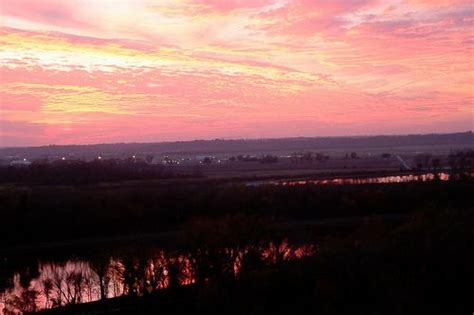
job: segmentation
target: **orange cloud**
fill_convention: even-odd
[[[338,1],[300,0],[219,1],[211,0],[163,0],[79,1],[4,0],[2,4],[0,39],[0,145],[169,140],[226,137],[258,137],[455,131],[472,128],[472,109],[474,104],[473,29],[473,6],[464,1],[394,1],[356,0]]]

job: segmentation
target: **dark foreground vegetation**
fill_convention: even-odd
[[[474,183],[471,177],[453,176],[452,180],[410,183],[327,186],[308,185],[296,186],[247,186],[240,184],[225,185],[204,179],[155,181],[139,181],[119,184],[2,186],[0,190],[0,214],[3,222],[0,232],[0,292],[5,292],[2,300],[22,311],[37,311],[39,298],[47,300],[48,313],[141,314],[199,312],[211,314],[335,314],[471,313],[474,309],[471,287],[474,279],[472,251],[474,240]],[[39,267],[49,264],[53,270],[39,288],[32,286],[32,280],[39,277]],[[66,262],[86,262],[83,269],[59,273]],[[114,294],[110,282],[119,281],[120,287]],[[23,289],[14,292],[15,274],[20,275],[17,285]],[[97,294],[96,302],[88,303],[87,294]],[[97,291],[88,293],[87,287]]]
[[[316,220],[320,219],[397,214],[408,214],[431,205],[439,207],[467,207],[473,204],[471,196],[473,186],[471,178],[462,180],[422,182],[415,182],[400,184],[382,184],[329,186],[319,185],[285,186],[266,185],[251,187],[239,183],[224,185],[210,181],[182,180],[150,183],[145,181],[122,184],[72,185],[4,186],[0,188],[0,213],[3,223],[0,232],[0,248],[16,245],[30,245],[35,243],[56,242],[86,238],[96,238],[155,233],[180,229],[187,222],[201,218],[217,218],[238,214],[257,215],[276,221]]]
[[[344,238],[329,238],[321,243],[315,255],[288,263],[279,267],[263,267],[249,270],[236,281],[217,280],[208,282],[199,292],[197,307],[208,313],[259,314],[339,314],[343,313],[358,314],[380,314],[441,313],[452,314],[473,312],[474,304],[470,287],[474,281],[473,260],[471,253],[474,236],[474,211],[470,210],[427,210],[416,213],[408,223],[395,228],[388,228],[382,223],[373,222]]]
[[[116,181],[139,180],[161,179],[168,178],[177,178],[200,177],[199,171],[177,172],[174,168],[150,164],[143,161],[137,161],[133,159],[116,159],[102,160],[96,159],[92,161],[71,160],[63,161],[61,160],[50,163],[38,161],[26,167],[4,166],[0,166],[0,183],[27,184],[83,185],[96,183]]]
[[[60,309],[43,312],[47,314],[75,314],[94,311],[94,314],[153,314],[157,313],[180,314],[187,312],[196,312],[208,314],[469,314],[474,307],[471,286],[474,280],[472,250],[474,213],[473,209],[437,209],[431,208],[415,213],[406,224],[396,226],[386,225],[381,221],[375,220],[343,237],[334,237],[329,235],[320,241],[314,254],[297,260],[282,261],[277,264],[261,255],[249,254],[245,257],[239,276],[233,276],[222,269],[204,282],[184,287],[172,287],[139,296],[133,294],[89,304],[73,305]],[[220,260],[215,256],[213,260],[204,262],[203,266]]]

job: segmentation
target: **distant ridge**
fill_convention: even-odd
[[[375,147],[389,147],[435,145],[462,145],[474,147],[474,135],[471,131],[466,132],[442,134],[391,135],[369,136],[319,137],[302,137],[269,139],[203,140],[149,143],[125,143],[78,145],[55,145],[35,147],[24,147],[0,148],[0,156],[18,156],[35,157],[49,155],[69,154],[79,156],[93,156],[98,154],[125,155],[140,153],[158,154],[163,153],[194,153],[233,152],[269,151],[284,150],[312,150]]]

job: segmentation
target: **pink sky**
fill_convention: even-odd
[[[355,0],[98,0],[0,0],[0,146],[117,142],[140,142],[195,139],[423,133],[473,130],[474,86],[474,5],[472,0],[419,0],[397,1]]]

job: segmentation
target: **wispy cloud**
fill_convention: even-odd
[[[78,1],[4,0],[1,7],[0,56],[0,141],[1,145],[122,141],[140,141],[226,137],[362,134],[370,133],[451,131],[472,128],[474,100],[473,34],[474,15],[472,2],[459,0],[439,1],[409,0],[405,1],[349,0],[340,1],[298,0],[164,0]]]

